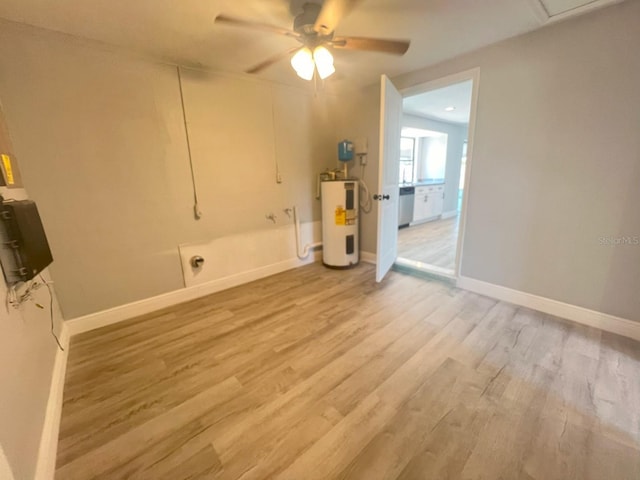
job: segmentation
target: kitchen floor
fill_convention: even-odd
[[[442,268],[454,270],[458,234],[459,216],[441,220],[436,220],[422,224],[399,229],[398,234],[398,257],[420,262]]]

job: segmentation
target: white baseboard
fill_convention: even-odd
[[[49,395],[41,437],[35,477],[36,480],[53,480],[55,473],[57,449],[63,399],[63,393],[69,347],[69,330],[63,321],[59,338],[64,351],[57,350],[53,368]]]
[[[627,337],[640,341],[640,322],[637,322],[554,300],[467,277],[460,276],[457,282],[457,287],[517,305],[526,307],[582,324]]]
[[[374,253],[362,251],[360,253],[360,260],[363,262],[376,265],[376,260],[377,258],[375,253]]]
[[[106,310],[71,319],[65,322],[70,336],[89,331],[142,315],[224,290],[314,262],[321,258],[322,252],[315,252],[303,261],[296,258],[286,260],[204,283],[191,286],[142,300],[119,306]]]
[[[441,214],[441,219],[446,219],[458,216],[460,212],[456,210],[453,211],[445,212]]]
[[[412,226],[415,226],[427,223],[441,219],[441,215],[434,215],[434,216],[423,218],[419,220],[413,221],[408,225]]]

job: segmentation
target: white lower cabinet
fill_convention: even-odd
[[[428,201],[429,199],[427,193],[422,193],[418,194],[417,191],[414,198],[414,213],[413,220],[414,222],[422,220],[429,216],[429,211],[430,205]]]
[[[421,186],[415,188],[414,207],[414,211],[413,222],[418,222],[432,220],[441,215],[443,211],[444,189],[444,185],[435,185],[431,186]]]
[[[430,216],[439,216],[443,213],[444,195],[444,187],[441,186],[436,192],[430,193],[428,195],[428,203],[430,204],[429,211]]]

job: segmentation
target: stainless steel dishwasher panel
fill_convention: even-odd
[[[412,187],[400,187],[399,198],[399,204],[398,227],[400,228],[407,227],[413,220],[414,203],[415,191],[415,187],[411,186]]]

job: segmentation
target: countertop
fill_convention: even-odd
[[[441,185],[445,183],[444,179],[434,179],[432,180],[426,180],[417,182],[409,183],[400,183],[399,186],[400,188],[405,187],[418,186],[422,186]]]

